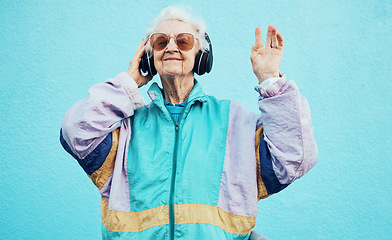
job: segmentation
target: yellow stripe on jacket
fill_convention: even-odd
[[[262,139],[263,133],[263,127],[261,126],[257,129],[256,133],[255,144],[256,157],[257,167],[257,176],[258,196],[258,200],[267,198],[268,197],[272,195],[273,194],[268,194],[267,190],[261,176],[261,172],[260,155],[259,150],[261,141],[265,141]]]
[[[200,204],[179,204],[174,205],[175,213],[175,224],[202,223],[217,226],[230,233],[235,234],[247,234],[251,232],[256,222],[256,217],[250,217],[233,214],[225,211],[218,207]],[[149,228],[162,225],[169,224],[169,205],[164,205],[149,209],[136,212],[128,212],[116,211],[108,209],[108,203],[106,199],[102,197],[101,204],[101,208],[102,222],[107,230],[117,232],[140,232]]]
[[[99,189],[101,189],[113,171],[117,152],[118,147],[119,135],[119,129],[117,129],[112,132],[112,146],[109,153],[101,167],[94,172],[90,175],[89,176],[93,182],[98,188]]]

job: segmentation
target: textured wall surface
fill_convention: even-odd
[[[243,102],[249,109],[257,111],[257,94],[253,89],[257,81],[252,71],[249,58],[256,26],[262,26],[264,38],[268,24],[274,23],[285,39],[285,49],[281,69],[290,79],[294,79],[311,106],[314,129],[319,151],[319,161],[315,168],[282,192],[260,202],[256,230],[272,239],[389,239],[392,234],[391,202],[392,162],[392,103],[391,92],[392,4],[390,0],[339,1],[285,0],[215,1],[182,1],[193,7],[195,14],[205,18],[214,49],[214,67],[211,73],[198,78],[206,92],[221,98],[229,98]],[[127,70],[129,61],[153,18],[165,7],[179,2],[175,1],[31,1],[1,0],[0,5],[0,173],[1,178],[0,205],[0,239],[100,239],[100,195],[78,164],[61,148],[58,138],[62,118],[66,110],[79,99],[85,97],[90,86]]]

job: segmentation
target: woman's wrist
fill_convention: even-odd
[[[280,75],[279,76],[279,71],[275,72],[267,72],[259,74],[256,75],[257,79],[258,77],[259,83],[260,84],[266,80],[270,78],[279,77]]]
[[[143,82],[138,78],[128,71],[127,74],[128,72],[128,74],[137,85],[139,89],[141,87],[146,84]]]

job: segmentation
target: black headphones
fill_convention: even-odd
[[[195,62],[194,66],[193,71],[199,75],[202,75],[207,72],[208,73],[210,72],[212,68],[213,58],[212,50],[212,46],[211,42],[207,33],[205,33],[205,38],[207,42],[209,47],[208,50],[204,51],[199,50],[195,58]],[[140,69],[143,73],[147,73],[153,76],[157,74],[157,72],[154,65],[154,56],[149,54],[146,50],[141,58],[141,61],[139,67],[139,71]]]

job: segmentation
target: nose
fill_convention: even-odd
[[[173,37],[170,37],[169,42],[167,46],[166,51],[172,52],[173,51],[178,51],[178,48],[175,42]]]

